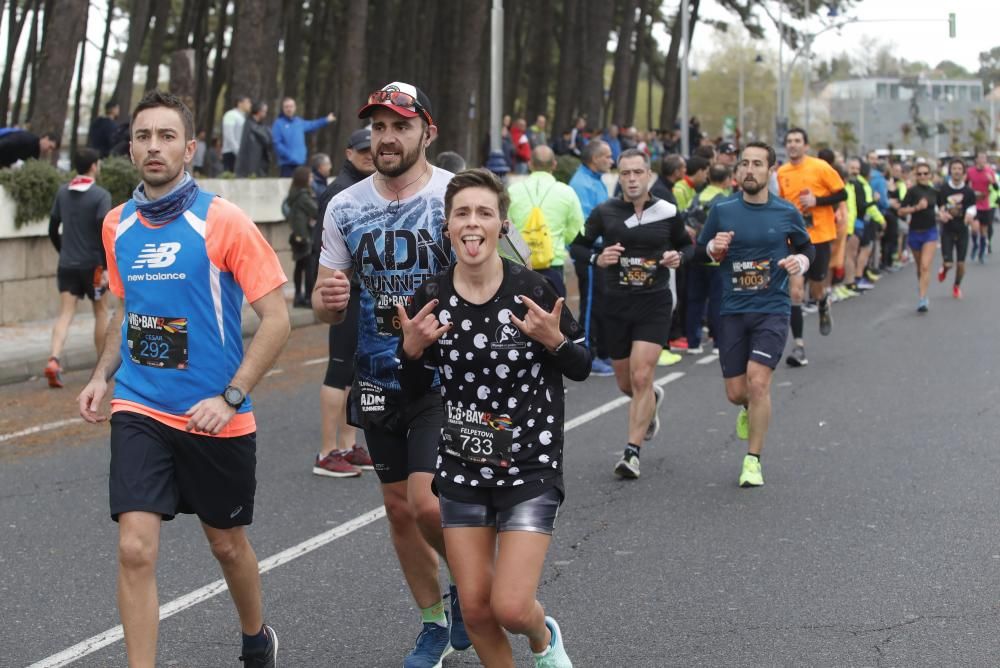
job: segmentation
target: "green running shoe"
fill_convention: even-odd
[[[553,618],[546,616],[545,622],[549,629],[552,637],[549,647],[541,654],[533,654],[536,668],[572,668],[573,665],[564,648],[562,635],[559,626]]]
[[[736,426],[736,433],[738,438],[742,440],[749,440],[749,419],[747,407],[741,407],[737,417]]]
[[[753,487],[762,486],[764,483],[762,476],[761,465],[758,458],[748,454],[743,461],[742,471],[739,480],[740,487]]]

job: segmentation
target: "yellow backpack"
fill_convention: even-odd
[[[532,200],[532,208],[529,213],[521,234],[530,251],[530,265],[533,270],[545,269],[550,267],[554,259],[554,249],[552,239],[541,206],[551,187],[536,205]]]

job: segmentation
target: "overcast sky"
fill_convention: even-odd
[[[1000,0],[860,0],[852,10],[837,18],[827,18],[825,9],[806,26],[815,33],[831,22],[841,22],[848,18],[858,18],[859,22],[846,25],[838,31],[831,30],[817,37],[813,45],[813,52],[825,59],[848,50],[859,49],[866,35],[894,45],[894,53],[908,61],[923,61],[932,66],[943,60],[952,60],[974,73],[979,69],[978,53],[1000,45]],[[732,22],[732,14],[720,8],[714,0],[705,0],[706,16]],[[948,12],[956,12],[957,38],[948,38]],[[762,14],[762,23],[769,32],[769,42],[776,45],[777,33],[772,22]],[[699,45],[697,38],[709,34],[698,30],[692,54],[702,53],[706,44]],[[821,0],[813,0],[814,4],[820,4]]]

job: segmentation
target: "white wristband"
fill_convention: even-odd
[[[808,257],[802,254],[797,254],[793,256],[797,261],[800,267],[800,274],[804,274],[809,270],[810,264]]]

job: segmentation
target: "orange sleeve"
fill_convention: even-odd
[[[834,193],[844,189],[845,185],[838,172],[834,168],[823,161],[824,168],[822,172],[823,183],[827,186],[831,195]]]
[[[211,203],[206,224],[206,248],[210,260],[223,271],[231,272],[249,302],[252,303],[287,282],[276,253],[250,218],[235,205],[217,196]]]
[[[109,211],[104,220],[102,228],[102,236],[107,263],[107,268],[109,283],[109,288],[119,299],[124,299],[124,288],[118,268],[115,253],[115,241],[121,214],[124,204]]]

